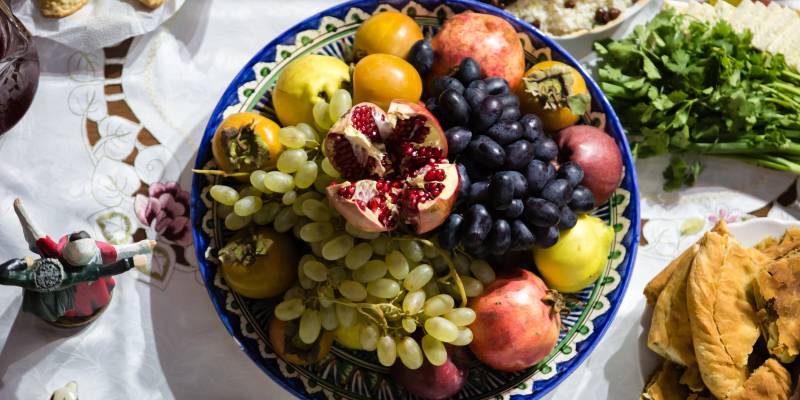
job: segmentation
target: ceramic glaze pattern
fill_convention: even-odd
[[[603,128],[617,139],[626,163],[626,174],[621,187],[607,204],[594,212],[614,228],[615,236],[606,267],[598,283],[575,295],[579,306],[562,313],[563,328],[558,345],[544,361],[529,370],[511,374],[492,370],[475,361],[469,370],[465,387],[455,399],[538,399],[553,388],[580,364],[598,342],[612,320],[627,285],[635,255],[639,232],[638,192],[635,183],[635,174],[619,122],[597,86],[586,78],[594,99],[591,112],[585,121]],[[204,261],[209,249],[220,247],[228,233],[215,223],[215,210],[207,189],[217,180],[195,174],[192,197],[192,216],[196,246],[202,274],[222,321],[244,350],[264,371],[288,390],[302,398],[319,399],[364,399],[395,400],[415,398],[390,380],[387,369],[379,364],[373,354],[335,347],[327,357],[315,365],[299,367],[287,363],[275,355],[269,342],[266,327],[277,301],[273,300],[255,300],[242,297],[228,289],[215,263]],[[517,30],[529,63],[553,58],[578,66],[576,62],[528,25],[501,11],[474,1],[388,1],[379,5],[374,1],[361,0],[347,3],[325,11],[302,22],[264,48],[240,73],[223,96],[210,120],[198,155],[197,167],[211,168],[209,142],[216,128],[224,117],[236,112],[254,110],[272,117],[270,91],[282,69],[295,58],[311,53],[331,55],[348,60],[354,34],[359,24],[373,14],[385,10],[398,10],[415,18],[427,35],[433,33],[449,15],[469,9],[496,14],[508,19]]]

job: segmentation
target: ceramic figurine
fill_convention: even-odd
[[[71,381],[65,385],[65,386],[54,391],[50,399],[51,400],[78,400],[77,382]]]
[[[23,310],[34,314],[52,324],[61,327],[76,327],[90,323],[106,308],[112,297],[115,281],[112,276],[125,272],[134,267],[144,267],[147,262],[146,254],[151,253],[156,241],[148,240],[122,246],[117,246],[92,239],[88,233],[82,231],[66,235],[57,242],[36,229],[18,198],[14,203],[14,208],[22,226],[24,235],[31,251],[41,256],[37,260],[30,257],[12,259],[0,265],[0,284],[18,286],[24,288]]]

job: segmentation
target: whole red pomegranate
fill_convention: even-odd
[[[432,44],[435,54],[435,59],[431,72],[433,78],[447,74],[453,69],[457,67],[463,58],[472,57],[480,66],[483,77],[492,76],[503,77],[514,91],[518,87],[525,71],[525,64],[523,48],[515,30],[508,22],[499,17],[491,15],[471,12],[464,12],[447,19],[441,29],[432,40]]]
[[[351,224],[366,232],[380,232],[395,229],[400,222],[413,226],[417,234],[429,232],[440,225],[447,217],[456,199],[460,184],[459,172],[447,159],[447,140],[437,120],[426,108],[418,104],[396,100],[389,105],[387,113],[373,103],[358,103],[332,127],[323,142],[323,151],[333,166],[347,181],[328,186],[328,200]]]
[[[558,293],[548,289],[544,282],[531,272],[520,268],[516,268],[503,274],[487,287],[482,295],[471,302],[470,306],[477,314],[476,320],[470,327],[475,337],[469,347],[478,359],[492,368],[503,371],[512,372],[521,370],[531,367],[546,357],[556,345],[561,327],[560,315],[561,299]]]

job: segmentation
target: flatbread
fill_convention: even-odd
[[[792,227],[786,231],[780,240],[776,240],[770,236],[754,247],[760,251],[765,255],[771,259],[779,259],[800,248],[800,228]]]
[[[788,371],[777,360],[770,358],[762,366],[755,370],[742,387],[737,390],[730,395],[726,400],[788,400],[791,389],[791,378]]]
[[[800,255],[792,255],[770,263],[759,273],[756,283],[755,298],[759,309],[757,314],[770,353],[784,363],[792,363],[800,352]]]
[[[678,382],[682,372],[679,366],[665,359],[660,367],[651,378],[640,397],[640,400],[685,400],[689,392],[687,388]]]
[[[732,237],[713,232],[706,233],[689,273],[687,289],[687,306],[691,324],[692,340],[698,365],[703,381],[714,396],[724,399],[744,384],[748,376],[747,361],[753,347],[759,336],[759,330],[755,310],[748,300],[752,294],[752,285],[759,267],[750,250],[743,247]]]
[[[696,393],[703,392],[707,390],[701,376],[698,368],[696,364],[689,367],[687,367],[681,376],[679,382],[683,385],[687,386],[689,390]]]
[[[39,0],[39,7],[42,15],[46,17],[57,18],[65,17],[74,13],[87,4],[89,0]]]
[[[139,0],[139,2],[148,7],[152,9],[158,8],[159,7],[163,4],[165,0]]]
[[[670,279],[659,295],[654,309],[647,344],[650,349],[664,358],[683,366],[693,366],[696,362],[692,340],[692,332],[687,328],[690,322],[687,307],[686,297],[687,287],[687,279],[691,265],[700,246],[695,244],[689,248],[670,265],[675,267]]]

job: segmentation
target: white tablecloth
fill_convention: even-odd
[[[43,68],[39,90],[29,113],[14,129],[0,138],[0,260],[28,254],[11,206],[13,197],[24,198],[33,217],[53,237],[81,228],[103,240],[122,243],[146,236],[159,239],[156,260],[148,271],[133,271],[120,277],[111,307],[92,325],[77,331],[58,330],[21,311],[21,290],[0,286],[0,399],[47,399],[51,391],[71,380],[78,380],[81,399],[291,399],[290,395],[269,379],[240,351],[220,322],[197,275],[191,243],[186,234],[186,199],[194,153],[209,113],[224,89],[240,67],[265,43],[296,22],[337,2],[330,0],[189,0],[163,27],[135,40],[124,58],[99,51],[81,53],[46,40],[37,40]],[[644,236],[648,243],[640,247],[634,275],[616,320],[590,358],[551,395],[554,399],[636,398],[651,367],[652,357],[643,346],[643,286],[667,261],[719,218],[735,221],[768,205],[789,189],[785,198],[796,199],[795,176],[712,159],[696,188],[671,195],[660,193],[662,160],[649,160],[638,167],[643,196]],[[169,206],[156,218],[135,211],[150,202]],[[768,212],[777,218],[792,218],[776,204]],[[136,118],[120,117],[121,105],[130,109]],[[124,66],[120,78],[110,73]]]

